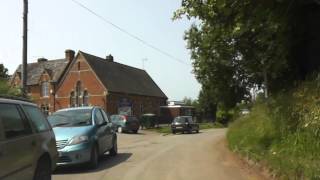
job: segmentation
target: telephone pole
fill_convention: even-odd
[[[22,93],[25,98],[27,94],[26,84],[27,86],[27,48],[28,32],[27,34],[28,26],[28,0],[22,0],[24,1],[23,22],[23,44],[22,67],[22,83],[21,81]]]

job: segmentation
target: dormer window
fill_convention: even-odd
[[[41,87],[42,97],[49,97],[49,82],[42,82]]]

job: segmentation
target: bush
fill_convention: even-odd
[[[287,179],[319,179],[320,177],[320,96],[319,87],[317,81],[303,82],[297,89],[287,92],[282,92],[264,102],[260,101],[255,104],[250,114],[246,116],[241,117],[230,126],[227,136],[230,148],[235,151],[245,156],[249,156],[252,159],[259,161],[264,161],[274,170],[279,173],[280,178]]]

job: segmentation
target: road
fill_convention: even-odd
[[[119,153],[117,157],[110,157],[106,155],[101,159],[99,168],[95,170],[87,170],[86,167],[76,167],[59,169],[53,176],[53,180],[120,180],[243,180],[248,180],[263,179],[256,173],[248,170],[241,162],[236,160],[235,156],[226,149],[224,140],[226,131],[225,129],[213,129],[203,131],[198,134],[181,134],[164,136],[157,133],[146,131],[142,131],[138,134],[119,134],[118,138],[119,148]]]

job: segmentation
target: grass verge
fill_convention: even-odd
[[[243,116],[230,125],[227,135],[229,146],[232,150],[252,160],[265,164],[281,179],[320,179],[320,96],[319,87],[314,83],[304,83],[298,88],[291,92],[284,93],[272,98],[265,102],[256,103],[249,115]]]

